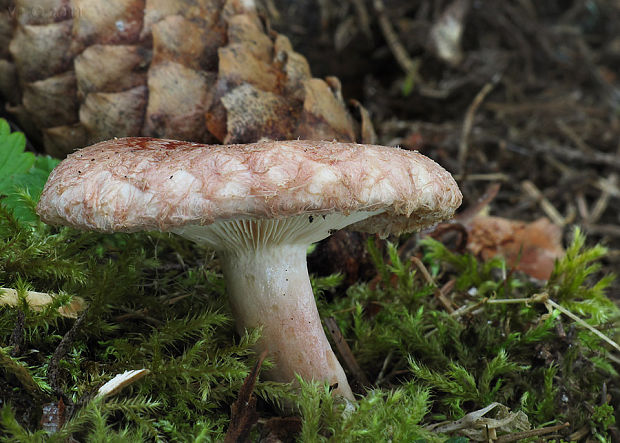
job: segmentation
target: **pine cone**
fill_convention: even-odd
[[[341,94],[339,81],[332,77],[324,80],[312,78],[306,58],[294,52],[287,37],[269,30],[261,20],[252,0],[0,0],[0,91],[7,103],[7,107],[31,138],[43,144],[48,153],[61,157],[79,147],[108,138],[139,135],[204,142],[243,143],[265,138],[278,139],[298,138],[372,142],[374,134],[367,112],[356,102],[351,103],[358,120],[348,111]]]

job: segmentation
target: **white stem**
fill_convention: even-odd
[[[325,381],[332,385],[337,384],[336,392],[351,400],[354,398],[343,370],[332,350],[323,330],[309,279],[306,262],[306,244],[281,245],[265,246],[254,249],[218,252],[227,284],[231,306],[239,333],[243,334],[247,328],[262,327],[262,337],[258,344],[258,352],[267,349],[276,366],[267,373],[268,378],[276,381],[289,382],[298,374],[305,380],[316,380]]]

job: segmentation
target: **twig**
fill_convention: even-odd
[[[441,289],[437,287],[435,282],[423,263],[418,257],[413,256],[410,259],[416,266],[420,271],[428,284],[434,287],[434,293],[435,297],[439,300],[444,307],[448,313],[452,314],[455,310],[450,301],[445,295]]]
[[[251,371],[246,377],[236,400],[231,407],[231,419],[224,441],[226,443],[241,442],[250,441],[249,436],[251,429],[258,420],[259,417],[256,411],[256,404],[257,400],[253,393],[256,382],[263,362],[267,355],[266,349],[260,355],[255,365]]]
[[[593,224],[591,225],[584,225],[584,229],[589,233],[593,233],[601,235],[607,235],[616,237],[620,237],[620,226],[613,224]]]
[[[587,220],[587,224],[593,224],[597,222],[603,214],[607,208],[609,201],[610,197],[610,193],[608,189],[604,189],[594,205]],[[612,185],[615,185],[618,177],[617,174],[611,174],[608,180]]]
[[[585,153],[590,154],[595,151],[595,150],[588,145],[574,130],[560,119],[556,119],[556,124],[560,130],[566,137],[572,141],[575,146]]]
[[[69,350],[88,314],[88,306],[81,314],[69,330],[63,337],[61,341],[55,350],[49,362],[47,370],[47,374],[50,386],[53,389],[54,393],[62,395],[62,390],[61,390],[59,377],[60,369],[59,365],[61,359],[63,359]]]
[[[333,317],[329,317],[324,320],[331,337],[346,366],[356,379],[361,386],[370,386],[370,383],[367,377],[360,367],[349,346],[346,342],[335,319]]]
[[[143,368],[141,369],[124,371],[123,373],[118,374],[100,387],[97,392],[94,398],[105,398],[116,394],[122,390],[125,387],[139,380],[150,373],[149,369]]]
[[[564,423],[547,427],[515,433],[498,437],[495,441],[495,443],[506,443],[518,441],[524,439],[543,435],[558,431],[567,427],[571,425],[568,421]]]
[[[589,434],[590,430],[590,425],[586,424],[579,429],[568,436],[568,441],[579,441],[584,437]]]
[[[403,45],[400,41],[394,29],[385,12],[385,7],[382,0],[374,0],[373,4],[381,30],[387,43],[397,62],[403,70],[409,76],[415,76],[419,68],[420,59],[412,60]]]
[[[545,302],[575,321],[582,326],[586,328],[603,340],[609,344],[617,350],[620,351],[620,346],[614,341],[593,327],[571,312],[557,303],[550,299]]]
[[[365,4],[363,0],[350,0],[354,7],[358,20],[359,26],[362,32],[368,41],[372,41],[372,33],[370,25],[370,21],[367,10]]]
[[[493,79],[493,81],[486,84],[484,86],[477,94],[467,110],[462,128],[460,141],[459,143],[458,162],[459,172],[463,178],[466,174],[466,163],[469,146],[469,138],[473,124],[475,114],[478,109],[486,97],[492,90],[499,79],[499,77]]]
[[[391,349],[388,354],[384,360],[382,367],[375,381],[374,385],[377,386],[381,383],[385,374],[385,370],[387,369],[387,366],[391,360],[391,359],[393,355],[393,349]]]
[[[566,226],[566,220],[546,197],[542,193],[536,186],[534,183],[528,180],[522,181],[522,188],[530,197],[535,199],[539,204],[547,216],[556,224],[560,226]]]
[[[598,221],[605,211],[608,205],[610,197],[618,190],[617,182],[618,182],[618,173],[611,173],[606,181],[605,179],[598,180],[603,184],[601,194],[595,203],[590,215],[587,220],[587,224],[593,224]],[[620,143],[619,143],[616,150],[616,154],[620,155]]]
[[[618,365],[620,365],[620,357],[618,357],[612,354],[607,352],[606,354],[606,358],[607,358],[613,362]]]
[[[580,216],[583,220],[588,220],[590,217],[590,212],[587,205],[584,192],[582,190],[578,191],[577,191],[575,199],[576,199],[578,212]]]
[[[610,182],[608,178],[600,177],[594,184],[594,186],[600,189],[609,193],[613,197],[620,198],[620,187],[615,183]]]
[[[9,345],[13,348],[10,353],[10,357],[15,357],[21,354],[21,348],[23,344],[24,338],[24,330],[25,314],[21,309],[17,311],[17,316],[13,330],[9,340]]]
[[[488,300],[489,299],[485,298],[473,304],[469,305],[464,305],[459,308],[452,313],[451,312],[451,316],[456,317],[456,318],[461,317],[466,314],[477,309],[488,301]]]
[[[615,342],[592,326],[587,323],[567,309],[552,300],[547,293],[543,292],[544,293],[536,294],[527,298],[505,299],[490,299],[485,302],[489,304],[503,304],[526,303],[544,303],[548,308],[551,307],[556,309],[593,333],[619,351],[620,351],[620,346]]]
[[[511,177],[507,174],[503,173],[484,173],[480,174],[457,174],[453,177],[458,181],[509,181]]]
[[[548,142],[537,140],[531,140],[529,144],[530,148],[539,153],[549,154],[553,156],[561,158],[565,161],[572,161],[590,164],[606,165],[620,170],[620,157],[615,154],[605,153],[595,151],[587,153],[570,147],[565,145],[556,145]]]

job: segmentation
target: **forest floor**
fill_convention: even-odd
[[[35,217],[28,230],[8,210],[0,210],[0,283],[20,291],[20,306],[0,309],[0,438],[9,441],[223,441],[243,441],[249,434],[254,441],[502,441],[543,438],[577,441],[619,440],[620,402],[617,307],[607,297],[620,303],[620,282],[604,277],[618,272],[620,261],[620,5],[615,0],[532,1],[462,0],[350,0],[345,2],[264,0],[266,24],[290,37],[294,48],[307,58],[315,77],[338,76],[346,99],[358,99],[371,114],[377,143],[421,151],[454,174],[463,192],[464,204],[451,224],[394,245],[369,241],[349,251],[345,278],[330,276],[337,266],[312,277],[322,319],[330,324],[331,337],[359,401],[352,409],[335,403],[326,385],[302,382],[300,389],[259,379],[253,347],[261,332],[256,329],[239,338],[233,327],[220,270],[213,253],[164,233],[102,235],[46,226]],[[143,372],[119,394],[97,395],[102,384],[132,368]],[[59,292],[52,304],[37,312],[24,301],[27,290]],[[523,274],[491,257],[498,252],[506,253]],[[79,298],[85,303],[68,313],[59,308]],[[282,413],[286,401],[297,407],[292,417]],[[319,259],[309,260],[311,274],[321,270]],[[550,280],[549,267],[567,251]],[[455,253],[467,249],[484,260]],[[46,175],[53,165],[41,162]],[[495,407],[494,418],[484,416]]]
[[[574,225],[580,226],[592,243],[600,242],[611,248],[605,260],[606,271],[617,272],[620,261],[620,85],[620,61],[620,6],[614,1],[499,2],[495,1],[369,1],[329,2],[309,0],[290,3],[282,1],[267,2],[267,13],[274,28],[290,37],[295,48],[308,58],[315,76],[335,75],[341,79],[345,97],[358,99],[371,113],[379,144],[395,145],[423,152],[454,173],[464,194],[463,210],[466,218],[481,209],[484,195],[491,215],[530,222],[545,216],[566,236]],[[620,300],[618,282],[611,295]],[[494,197],[488,195],[499,183],[500,189]]]

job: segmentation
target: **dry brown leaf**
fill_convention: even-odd
[[[505,258],[508,265],[540,280],[547,280],[550,276],[553,269],[555,260],[560,258],[565,254],[561,244],[562,229],[552,223],[546,218],[541,218],[533,222],[528,222],[489,216],[476,216],[465,224],[468,234],[467,249],[483,260],[487,260],[496,256],[501,256]]]

